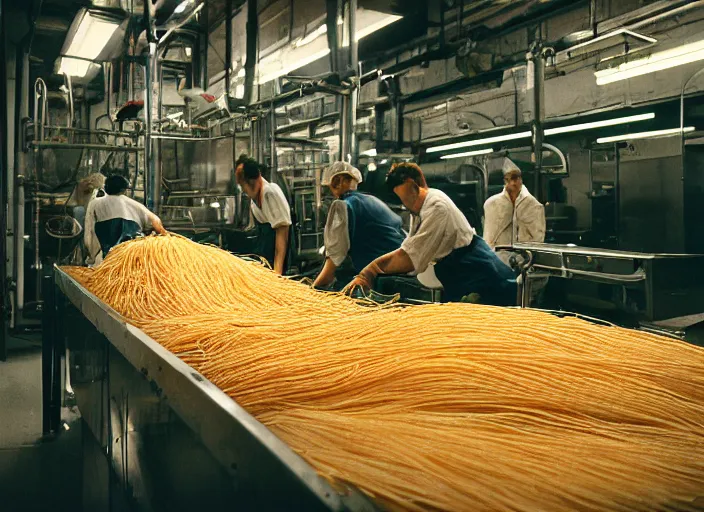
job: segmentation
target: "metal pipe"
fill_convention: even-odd
[[[46,84],[41,78],[37,78],[35,82],[34,89],[35,93],[34,98],[34,140],[44,140],[44,125],[46,121],[47,111],[47,89]],[[41,111],[41,121],[40,118],[40,109]],[[40,97],[41,99],[41,105],[40,102]]]
[[[358,65],[359,61],[358,56],[358,43],[356,35],[357,32],[356,27],[356,19],[358,0],[349,0],[348,24],[349,30],[349,46],[350,50],[349,63],[349,69],[355,70],[357,77],[359,76],[358,69]],[[352,121],[354,122],[354,117]]]
[[[3,39],[0,43],[0,61],[2,69],[0,69],[0,98],[1,102],[0,109],[0,143],[4,145],[0,150],[0,194],[0,201],[2,205],[2,211],[0,211],[0,229],[2,233],[0,243],[0,253],[2,261],[0,266],[0,361],[6,360],[6,322],[7,314],[6,309],[9,305],[6,300],[8,296],[7,275],[7,254],[6,250],[7,238],[7,208],[9,191],[7,178],[9,177],[8,160],[8,118],[7,114],[8,100],[6,87],[7,83],[6,25],[6,19],[5,4],[0,5],[0,31],[3,35]]]
[[[245,76],[244,89],[244,101],[248,106],[253,102],[254,92],[254,76],[257,57],[258,13],[257,8],[258,4],[257,0],[247,0],[246,45]]]
[[[276,173],[277,162],[276,147],[276,115],[275,109],[272,102],[270,113],[269,127],[270,147],[270,181],[274,182],[275,177]]]
[[[74,126],[74,115],[75,117],[74,108],[72,81],[70,75],[64,72],[64,82],[67,89],[68,99],[68,111],[67,127],[70,128]]]
[[[326,0],[326,21],[328,46],[330,50],[330,69],[332,73],[339,73],[339,64],[338,59],[339,49],[338,32],[337,21],[339,9],[339,0]]]
[[[231,80],[232,56],[232,15],[233,7],[232,0],[226,0],[226,16],[225,20],[226,26],[226,32],[225,36],[226,41],[225,56],[225,91],[226,97],[230,98]]]
[[[203,14],[200,18],[200,22],[201,34],[199,42],[199,63],[200,69],[198,70],[199,76],[199,85],[203,90],[207,90],[208,86],[208,68],[207,64],[208,60],[209,30],[208,9],[204,8]],[[202,5],[207,6],[207,0],[204,0]],[[255,1],[255,12],[256,10],[256,0]],[[254,67],[254,62],[252,64]]]
[[[158,134],[152,134],[151,139],[168,140],[193,141],[211,141],[224,139],[228,139],[232,138],[232,135],[224,135],[208,137],[198,137],[178,136]]]
[[[168,30],[164,36],[158,40],[157,46],[160,47],[164,45],[166,41],[170,38],[173,33],[182,27],[186,24],[196,15],[202,10],[205,5],[205,2],[203,2],[194,9],[191,14],[182,21],[175,26]]]
[[[107,144],[95,144],[73,143],[67,143],[47,141],[37,141],[32,143],[32,147],[36,149],[76,149],[99,150],[103,150],[121,152],[138,152],[144,150],[145,148],[137,146],[119,146]]]
[[[26,168],[27,155],[22,149],[26,141],[20,139],[18,130],[16,140],[18,150],[15,161],[15,177],[14,181],[15,191],[15,213],[14,220],[15,224],[14,235],[15,266],[13,274],[15,285],[15,306],[18,313],[24,309],[24,290],[25,278],[24,274],[25,242],[24,236],[25,230],[25,193],[23,173]],[[21,126],[23,119],[27,119],[29,115],[29,85],[30,81],[29,68],[29,52],[23,50],[22,71],[16,76],[21,77],[21,82],[17,84],[17,107],[18,121]]]

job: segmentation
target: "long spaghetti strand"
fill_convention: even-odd
[[[701,510],[704,493],[704,349],[656,335],[533,311],[463,304],[367,307],[343,295],[319,292],[213,247],[199,245],[175,235],[143,238],[116,246],[97,269],[66,268],[82,285],[214,383],[279,436],[331,482],[349,481],[392,510]]]

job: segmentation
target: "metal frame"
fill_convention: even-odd
[[[162,400],[183,422],[192,434],[221,465],[238,491],[256,498],[257,510],[357,510],[374,511],[377,507],[357,490],[347,486],[347,494],[341,495],[298,455],[222,391],[173,354],[138,329],[126,323],[124,318],[83,288],[60,268],[54,267],[55,284],[65,297],[108,341],[110,350],[115,350],[125,358],[142,380],[147,379],[154,399]],[[49,322],[56,340],[63,335],[62,330]],[[54,353],[60,353],[55,347]]]

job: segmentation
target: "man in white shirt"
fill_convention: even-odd
[[[335,199],[330,207],[324,233],[326,256],[324,267],[313,283],[316,288],[330,285],[335,279],[335,271],[349,255],[356,273],[376,258],[399,247],[405,238],[400,217],[394,213],[384,202],[375,197],[357,191],[357,185],[362,182],[362,176],[359,170],[346,162],[338,161],[325,169],[321,183],[328,186]]]
[[[420,167],[412,163],[402,163],[394,166],[387,176],[386,184],[400,199],[413,216],[410,233],[399,249],[377,258],[360,272],[350,285],[370,288],[376,276],[380,274],[400,274],[411,273],[415,275],[424,272],[433,261],[436,276],[443,286],[445,302],[457,302],[471,296],[473,302],[496,305],[516,305],[516,282],[510,269],[502,263],[482,238],[477,235],[465,217],[448,196],[439,190],[428,188]]]
[[[268,182],[261,174],[261,166],[253,159],[240,157],[237,162],[236,173],[236,181],[245,193],[251,200],[251,210],[257,225],[257,254],[265,259],[270,263],[277,274],[283,274],[286,266],[286,258],[288,250],[290,227],[292,223],[289,203],[280,187],[276,184]]]
[[[94,199],[88,204],[85,221],[84,242],[89,251],[88,262],[99,263],[113,247],[123,242],[143,235],[145,231],[152,229],[161,235],[167,233],[158,216],[153,213],[142,204],[126,196],[125,192],[129,186],[127,179],[119,175],[114,175],[107,178],[105,182],[105,188],[106,196]]]
[[[485,221],[484,238],[492,249],[498,246],[509,246],[519,242],[544,242],[546,229],[545,213],[543,205],[531,195],[527,188],[523,185],[521,170],[510,159],[504,158],[503,169],[505,186],[502,192],[491,197],[486,201],[484,207]],[[510,251],[499,251],[499,258],[509,265]]]

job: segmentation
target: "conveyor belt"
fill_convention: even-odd
[[[183,463],[183,451],[194,454],[186,465],[201,464],[211,456],[221,467],[213,470],[224,483],[203,482],[215,488],[208,490],[211,494],[229,485],[223,492],[232,510],[376,510],[375,506],[358,490],[342,487],[346,491],[341,495],[309,465],[263,425],[213,384],[140,330],[129,324],[116,312],[78,284],[74,279],[60,269],[55,267],[55,283],[60,291],[76,309],[79,320],[87,320],[100,333],[107,347],[96,346],[95,337],[82,332],[77,321],[64,321],[73,367],[82,366],[83,377],[72,377],[79,409],[100,444],[105,446],[114,469],[142,510],[186,509],[187,500],[167,499],[154,495],[159,489],[149,471],[158,474],[167,470],[156,461],[169,461],[169,473],[175,471],[173,466]],[[185,435],[178,434],[188,448],[167,448],[177,435],[171,425],[170,410],[178,416],[180,431],[187,430]],[[167,449],[178,453],[166,456],[158,451]],[[182,490],[177,486],[168,491],[176,496]],[[192,488],[191,493],[197,495],[201,490]],[[208,452],[209,456],[199,455],[200,451]],[[129,457],[145,460],[128,461]]]

